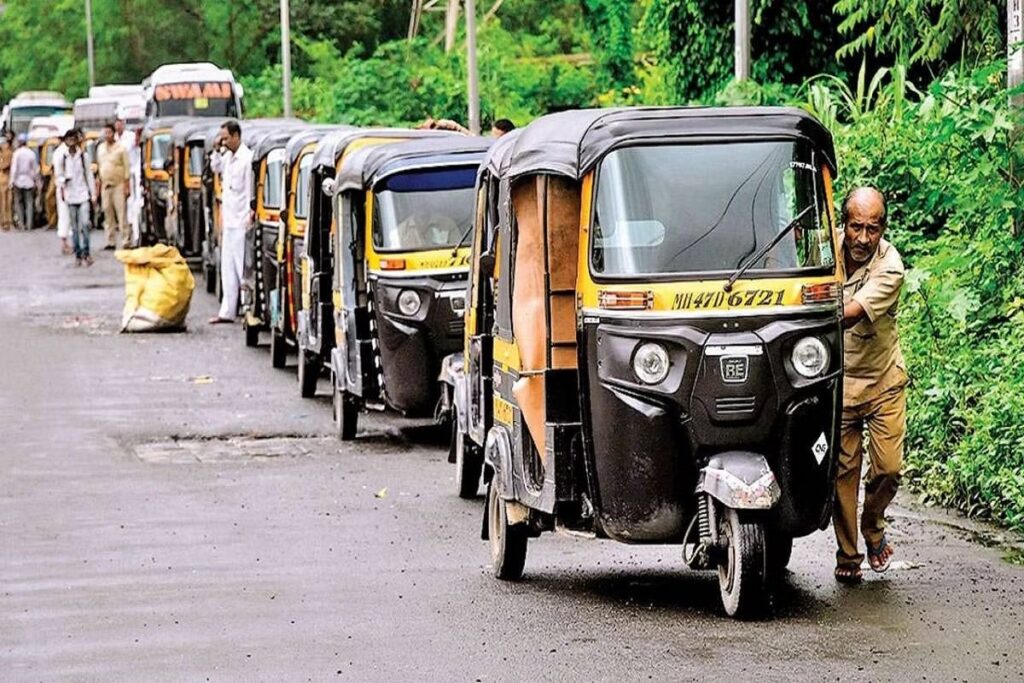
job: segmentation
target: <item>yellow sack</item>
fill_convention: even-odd
[[[162,245],[117,251],[114,256],[125,265],[125,302],[121,332],[139,332],[184,329],[195,281],[187,263],[174,246]]]

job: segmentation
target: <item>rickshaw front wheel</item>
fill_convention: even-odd
[[[726,613],[733,617],[756,617],[763,613],[770,603],[769,587],[766,580],[768,572],[767,562],[765,525],[756,516],[725,507],[719,515],[719,536],[725,546],[722,561],[718,570],[721,597]]]
[[[456,485],[459,497],[465,499],[472,499],[477,497],[483,466],[483,451],[466,435],[461,433],[458,426],[459,422],[458,408],[453,408],[452,425],[452,446],[455,453],[456,475]]]
[[[333,398],[334,424],[337,431],[338,438],[343,441],[349,441],[354,440],[356,435],[359,411],[359,406],[350,393],[337,386],[337,380],[334,381]]]
[[[287,362],[287,349],[283,334],[275,328],[271,328],[271,334],[270,353],[271,357],[272,367],[279,369],[284,368]]]
[[[247,347],[254,348],[258,346],[259,342],[259,329],[256,327],[244,322],[245,343]]]
[[[525,565],[528,539],[528,524],[509,525],[505,501],[499,495],[493,479],[487,486],[487,512],[488,536],[494,573],[497,578],[503,580],[517,580],[522,577]]]
[[[311,398],[315,396],[318,382],[320,366],[319,362],[316,356],[304,349],[300,341],[298,356],[298,367],[297,374],[301,398]]]

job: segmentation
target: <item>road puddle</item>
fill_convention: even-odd
[[[132,449],[136,457],[143,462],[154,464],[210,464],[236,462],[281,460],[312,457],[326,439],[293,436],[273,437],[234,436],[230,437],[169,439],[134,445]]]

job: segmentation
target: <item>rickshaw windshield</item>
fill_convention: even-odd
[[[294,213],[296,218],[305,218],[308,216],[309,204],[309,189],[313,155],[307,153],[300,162],[299,169],[299,173],[296,184],[295,207]]]
[[[472,225],[475,206],[475,187],[476,167],[452,169],[439,169],[399,174],[390,177],[377,189],[373,230],[374,247],[379,251],[422,251],[454,247]]]
[[[153,136],[152,140],[150,166],[151,168],[162,169],[165,161],[167,160],[170,149],[171,137],[170,133],[162,133]]]
[[[200,145],[190,145],[188,148],[188,172],[190,177],[199,177],[203,176],[204,158],[203,150]]]
[[[748,269],[748,273],[832,268],[835,262],[821,174],[809,146],[795,141],[767,141],[723,144],[687,144],[625,148],[611,152],[600,164],[590,259],[594,275],[623,278],[701,273],[729,273],[740,267],[808,207],[812,207],[789,234]]]
[[[263,207],[275,209],[281,208],[285,191],[284,174],[284,150],[275,150],[267,156],[265,178],[263,188]]]

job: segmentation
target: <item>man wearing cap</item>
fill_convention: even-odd
[[[904,267],[897,249],[883,238],[887,224],[887,209],[883,195],[872,187],[863,187],[852,190],[842,204],[844,238],[843,251],[845,270],[843,322],[844,329],[844,398],[834,514],[834,524],[838,547],[835,575],[840,582],[857,583],[862,577],[860,566],[865,556],[858,549],[857,507],[864,448],[864,430],[869,434],[869,464],[860,529],[864,536],[870,567],[878,573],[887,570],[895,550],[885,534],[885,510],[895,495],[900,481],[906,426],[905,386],[909,380],[899,342],[896,317],[901,287],[904,279]]]

